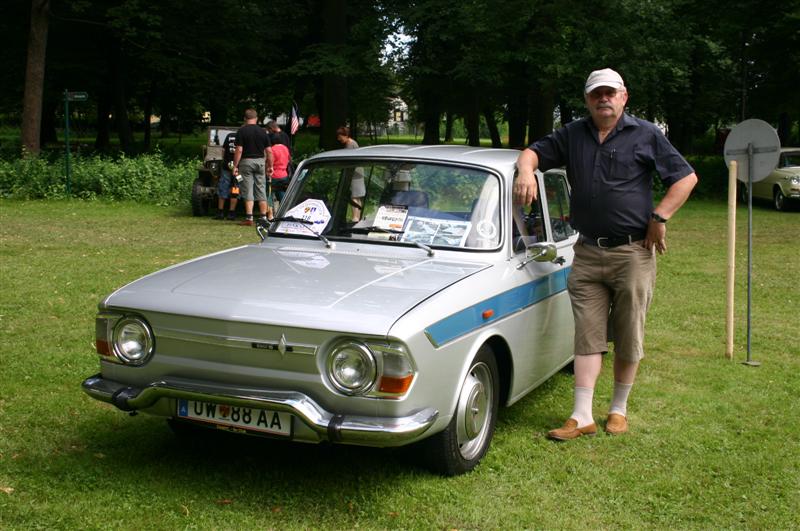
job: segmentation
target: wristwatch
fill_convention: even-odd
[[[650,216],[651,220],[653,220],[659,223],[667,223],[668,220],[657,213],[656,212],[652,212]]]

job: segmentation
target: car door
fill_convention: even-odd
[[[569,189],[564,172],[559,170],[546,173],[539,178],[541,194],[538,201],[524,207],[514,206],[512,210],[513,264],[515,264],[517,278],[515,284],[527,292],[529,306],[516,317],[522,323],[516,330],[523,330],[523,343],[516,353],[512,400],[522,396],[568,362],[573,354],[574,329],[572,313],[566,288],[566,281],[574,255],[572,247],[578,237],[577,233],[569,224]],[[553,244],[556,248],[556,259],[552,261],[532,261],[526,253],[526,248],[537,243]]]

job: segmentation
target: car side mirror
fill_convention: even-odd
[[[526,261],[531,260],[539,262],[554,262],[557,258],[557,249],[554,243],[534,243],[526,247]]]

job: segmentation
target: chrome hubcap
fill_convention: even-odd
[[[472,459],[479,455],[488,436],[491,418],[491,398],[493,394],[491,374],[485,363],[478,363],[472,367],[463,384],[457,409],[457,434],[460,454],[466,459]]]

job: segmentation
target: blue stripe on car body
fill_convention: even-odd
[[[489,323],[505,317],[542,301],[567,289],[567,277],[571,268],[565,268],[537,280],[512,289],[468,307],[433,324],[425,329],[425,334],[436,348],[471,332]],[[483,316],[485,311],[491,311],[491,315],[487,317]]]

